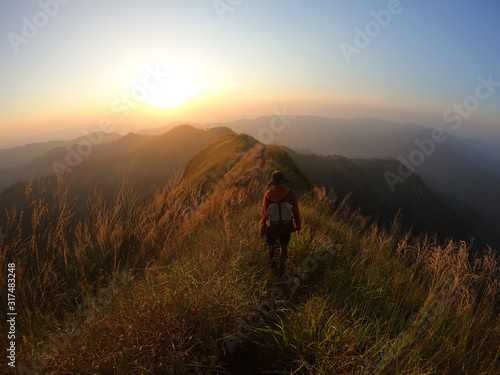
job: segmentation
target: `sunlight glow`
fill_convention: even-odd
[[[145,100],[145,102],[154,107],[165,109],[169,109],[177,107],[191,100],[198,94],[205,91],[211,90],[212,88],[208,86],[194,83],[188,78],[186,76],[179,73],[174,73],[157,88],[150,92]]]

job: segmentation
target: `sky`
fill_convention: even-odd
[[[277,111],[298,115],[315,115],[340,118],[376,117],[402,123],[413,122],[432,127],[449,128],[455,126],[464,135],[488,138],[500,132],[500,7],[498,0],[365,0],[101,0],[24,0],[15,2],[0,1],[0,145],[14,140],[63,129],[88,130],[100,129],[123,133],[165,125],[173,121],[214,122],[273,115]]]

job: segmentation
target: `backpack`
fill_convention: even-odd
[[[267,217],[270,223],[278,223],[291,222],[293,217],[292,215],[293,207],[292,203],[294,198],[293,191],[290,191],[284,199],[279,202],[274,202],[270,204],[267,210]]]

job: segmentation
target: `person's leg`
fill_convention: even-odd
[[[272,245],[268,245],[268,249],[270,258],[270,264],[274,269],[276,266],[276,262],[274,258],[275,257],[275,253],[276,245],[274,244]]]
[[[281,249],[280,256],[280,263],[279,270],[284,272],[288,251],[288,246],[290,239],[291,232],[288,229],[288,227],[283,227],[282,230],[280,237],[280,245]]]
[[[288,245],[287,244],[285,245],[282,244],[281,246],[280,259],[279,271],[284,271],[287,257],[288,250],[287,249]]]
[[[275,259],[274,260],[275,254],[276,244],[277,238],[275,229],[271,227],[272,228],[268,228],[268,232],[266,240],[270,259],[270,263],[271,267],[275,268],[277,267]]]

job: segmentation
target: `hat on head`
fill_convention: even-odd
[[[290,180],[283,175],[285,174],[281,171],[274,171],[272,174],[272,178],[268,185],[280,185],[286,183],[288,183]]]

